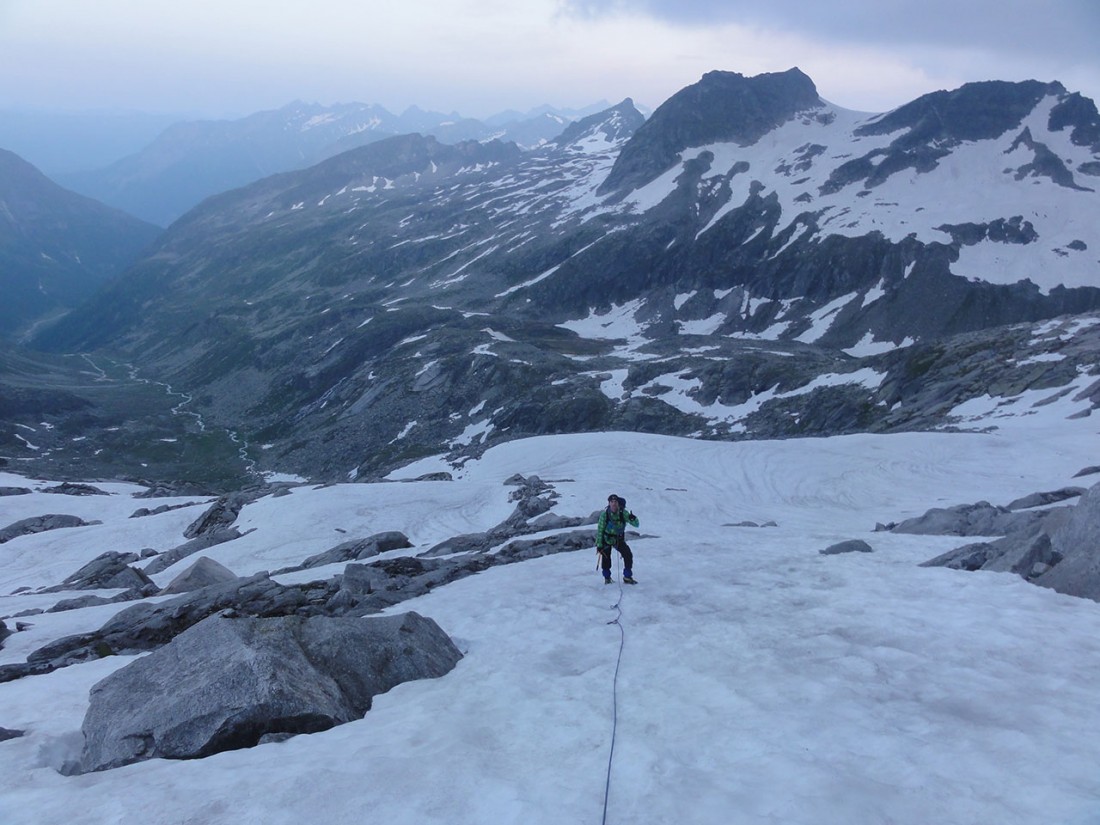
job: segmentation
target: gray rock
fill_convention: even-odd
[[[868,553],[873,552],[873,548],[866,542],[862,540],[854,539],[837,543],[818,551],[823,555],[834,555],[853,552],[857,552]]]
[[[1063,557],[1053,546],[1045,525],[1032,530],[1014,533],[994,543],[1000,552],[985,564],[983,569],[996,572],[1011,572],[1030,580],[1036,576],[1036,566],[1041,565],[1047,570],[1059,563]]]
[[[121,611],[96,631],[58,639],[30,653],[25,664],[0,665],[0,683],[116,653],[134,653],[158,648],[203,619],[216,613],[249,617],[340,615],[353,611],[358,615],[380,612],[400,602],[488,568],[555,553],[591,549],[595,540],[593,530],[583,530],[530,540],[512,541],[493,554],[478,552],[452,559],[433,559],[422,556],[384,560],[361,565],[349,565],[342,577],[288,586],[272,581],[266,573],[218,585],[212,585],[157,604],[142,602]],[[341,590],[353,598],[336,597]]]
[[[62,483],[51,487],[42,488],[42,492],[46,493],[78,496],[97,495],[110,495],[107,492],[88,484],[84,484],[67,482]]]
[[[172,482],[168,483],[158,482],[141,492],[133,494],[133,498],[141,499],[167,497],[199,496],[203,497],[215,495],[215,492],[200,485],[189,482]]]
[[[399,531],[388,531],[375,534],[365,539],[344,542],[324,552],[308,557],[301,565],[280,569],[277,573],[292,572],[331,564],[366,559],[392,550],[408,548],[412,546],[407,536]]]
[[[80,772],[98,771],[152,758],[200,758],[217,752],[256,745],[263,737],[318,731],[359,718],[370,709],[373,697],[405,681],[443,676],[456,665],[462,655],[436,623],[415,613],[366,619],[317,617],[311,618],[233,619],[215,615],[182,634],[170,644],[122,668],[93,686],[82,730],[85,738]]]
[[[509,542],[494,555],[501,560],[509,562],[522,561],[562,552],[591,549],[595,546],[595,533],[590,531],[576,531],[540,538],[527,540],[519,539]]]
[[[0,486],[0,497],[31,494],[32,490],[28,488],[18,487]]]
[[[48,613],[55,613],[112,603],[118,600],[95,595],[86,595],[84,596],[61,600],[44,612]]]
[[[60,638],[34,651],[28,657],[28,664],[42,669],[37,672],[45,672],[79,662],[119,653],[134,653],[156,649],[207,617],[222,611],[233,611],[236,615],[260,617],[323,613],[324,605],[338,589],[334,582],[309,583],[297,586],[283,586],[271,580],[265,572],[248,578],[205,587],[156,604],[141,602],[119,612],[96,631]],[[6,680],[0,667],[0,682]],[[15,679],[22,674],[12,670]]]
[[[118,588],[128,589],[135,588],[140,589],[152,583],[148,576],[142,571],[129,565],[139,560],[138,554],[109,551],[97,557],[63,580],[61,584],[48,588],[46,592],[55,592],[65,590],[109,589]]]
[[[49,514],[41,516],[31,517],[17,521],[0,530],[0,544],[20,536],[59,529],[97,524],[102,523],[98,521],[87,522],[76,516],[57,514]]]
[[[922,516],[902,521],[891,528],[891,532],[922,535],[999,536],[1030,528],[1043,519],[1043,513],[1012,512],[1008,508],[995,506],[983,501],[969,505],[960,505],[949,508],[932,508]]]
[[[513,491],[510,499],[515,500],[518,493],[521,497],[516,508],[506,520],[485,532],[459,535],[444,540],[420,554],[421,557],[436,557],[460,554],[480,553],[518,536],[554,529],[559,529],[597,523],[601,510],[596,510],[587,517],[566,517],[548,512],[553,506],[558,494],[536,476],[528,478],[516,474],[504,482],[510,485],[522,485],[520,490]],[[537,489],[542,491],[551,490],[547,498],[524,497],[524,491]]]
[[[364,564],[348,564],[345,568],[342,578],[341,589],[352,594],[365,595],[372,593],[372,587],[370,577],[372,568]]]
[[[1050,545],[1048,533],[1064,521],[1073,508],[1069,507],[1060,507],[1034,512],[1032,521],[1026,522],[1022,528],[994,541],[968,544],[945,553],[921,564],[925,567],[943,566],[967,571],[986,570],[1016,573],[1026,578],[1034,578],[1034,564],[1041,563],[1053,566],[1062,558]]]
[[[184,538],[193,539],[229,528],[235,521],[242,507],[257,497],[246,493],[233,493],[221,497],[216,501],[197,519],[184,530]]]
[[[993,543],[971,543],[955,549],[920,564],[921,567],[946,567],[952,569],[971,571],[979,570],[992,559],[998,558],[1002,551]]]
[[[8,636],[12,635],[12,632],[7,626],[3,620],[0,620],[0,649],[2,649],[5,640]]]
[[[156,515],[178,509],[182,509],[196,505],[199,502],[188,502],[184,503],[171,505],[166,504],[158,506],[154,508],[139,508],[130,515],[130,518],[137,518]]]
[[[0,727],[0,742],[6,741],[12,739],[21,737],[26,733],[21,730],[16,730]]]
[[[1048,505],[1081,496],[1085,492],[1085,488],[1079,487],[1067,487],[1058,490],[1034,493],[1015,500],[1007,505],[1008,510],[1019,510]]]
[[[329,599],[325,603],[325,611],[330,614],[337,615],[344,615],[350,612],[359,606],[361,600],[357,595],[345,589],[341,588]]]
[[[494,539],[491,533],[487,532],[464,534],[451,537],[440,542],[420,554],[423,557],[433,557],[484,552],[494,544]]]
[[[1060,561],[1035,579],[1037,583],[1062,593],[1100,601],[1100,482],[1089,489],[1060,525],[1051,530],[1050,539],[1052,550],[1061,556]]]
[[[234,527],[230,527],[211,530],[204,533],[200,536],[154,557],[144,569],[147,574],[155,574],[167,569],[182,559],[206,549],[212,546],[234,540],[244,535]]]
[[[165,587],[161,590],[159,594],[170,594],[190,592],[212,585],[225,583],[238,580],[238,576],[227,568],[216,561],[207,557],[201,557],[177,576]]]
[[[1087,476],[1100,473],[1100,465],[1091,465],[1082,469],[1075,474],[1074,478]]]

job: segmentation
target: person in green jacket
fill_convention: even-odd
[[[638,527],[640,522],[634,514],[626,510],[626,500],[612,493],[608,498],[608,504],[598,519],[596,543],[605,584],[611,583],[611,548],[617,549],[623,559],[623,583],[637,584],[632,574],[633,554],[625,539],[626,525]]]

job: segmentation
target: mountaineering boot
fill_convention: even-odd
[[[612,584],[612,580],[613,581],[611,577],[605,577],[604,580],[604,584],[607,585]]]
[[[637,581],[631,576],[626,576],[623,578],[623,582],[629,584],[637,584]]]

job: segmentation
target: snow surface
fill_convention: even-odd
[[[54,769],[77,751],[90,686],[130,660],[116,656],[0,685],[0,725],[27,733],[0,745],[0,821],[8,825],[210,825],[328,823],[599,823],[609,774],[607,823],[778,823],[785,825],[1079,824],[1100,822],[1100,605],[1030,585],[1012,574],[968,573],[916,565],[967,540],[871,532],[875,523],[918,515],[930,507],[985,500],[1002,504],[1027,493],[1066,486],[1095,450],[1097,425],[1050,403],[1025,416],[998,419],[995,432],[870,435],[767,442],[718,443],[627,433],[551,436],[510,442],[456,468],[439,458],[417,461],[394,479],[448,468],[456,480],[296,487],[289,496],[263,498],[245,507],[236,526],[251,533],[205,552],[241,575],[292,564],[349,538],[389,529],[405,530],[419,551],[445,538],[494,526],[510,514],[508,476],[537,474],[556,488],[560,515],[588,515],[614,490],[641,519],[641,535],[632,540],[640,585],[623,590],[600,583],[591,551],[570,553],[492,569],[392,608],[431,616],[454,638],[466,657],[444,678],[404,684],[379,697],[363,719],[317,734],[187,762],[156,760],[84,776],[64,777]],[[174,547],[205,503],[155,516],[127,518],[138,506],[186,501],[133,499],[133,485],[99,484],[110,496],[74,497],[42,493],[0,498],[0,523],[53,511],[98,518],[103,524],[17,538],[0,546],[0,593],[54,583],[102,551]],[[97,628],[119,605],[24,617],[33,627],[8,638],[0,663],[19,661],[45,640]],[[0,616],[41,607],[73,594],[0,595]],[[848,537],[868,540],[874,553],[824,557],[817,551]],[[279,579],[325,578],[342,570],[336,565]],[[0,473],[0,486],[46,486]],[[154,577],[164,584],[195,559],[191,558]],[[777,527],[732,527],[746,520]]]

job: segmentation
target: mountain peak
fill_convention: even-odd
[[[651,180],[669,168],[684,149],[716,142],[733,142],[748,146],[798,112],[823,105],[813,81],[796,67],[784,72],[763,74],[752,77],[729,71],[712,71],[704,74],[700,81],[677,92],[656,110],[625,147],[601,189],[602,193],[633,189]]]
[[[609,144],[617,144],[628,140],[644,122],[644,117],[634,105],[632,99],[628,97],[618,104],[603,111],[588,116],[569,125],[554,142],[560,147],[572,146],[593,141]]]
[[[858,135],[882,135],[905,129],[909,130],[908,142],[921,143],[933,140],[950,142],[971,141],[995,138],[1018,126],[1046,95],[1065,95],[1065,88],[1059,83],[1046,84],[1033,80],[1018,82],[996,81],[971,82],[951,91],[937,91],[922,96],[888,113],[857,130]]]

